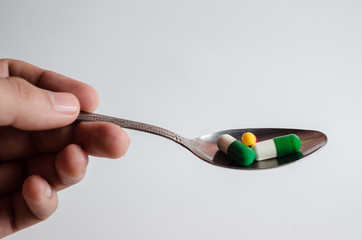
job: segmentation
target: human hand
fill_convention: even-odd
[[[85,122],[73,123],[81,110],[91,112],[98,106],[98,96],[94,89],[88,85],[50,71],[45,70],[17,60],[1,59],[0,64],[0,238],[35,224],[47,218],[56,210],[58,203],[57,191],[64,189],[80,181],[85,175],[89,155],[112,158],[117,158],[125,154],[129,144],[129,139],[127,135],[122,129],[115,125],[107,123],[89,123]]]

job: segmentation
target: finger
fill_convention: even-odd
[[[56,209],[58,205],[58,199],[56,191],[43,179],[38,176],[30,176],[24,183],[22,191],[6,197],[0,198],[0,238],[11,234],[15,232],[40,222],[50,216]]]
[[[60,184],[59,186],[55,186],[57,190],[60,189],[64,186],[64,187],[68,187],[77,183],[83,179],[86,173],[88,162],[88,155],[77,145],[74,144],[70,145],[57,155],[55,159],[55,167]]]
[[[45,70],[35,66],[22,61],[10,59],[0,59],[0,63],[3,67],[4,68],[2,69],[7,68],[7,76],[4,77],[13,76],[19,77],[25,79],[31,83],[31,84],[35,84],[37,81],[41,76]]]
[[[27,165],[28,175],[39,175],[51,184],[57,191],[73,185],[77,183],[84,177],[88,163],[88,157],[80,147],[72,143],[59,153],[57,154],[51,154],[44,156],[29,159]]]
[[[73,131],[75,126],[74,124],[61,128],[42,131],[36,131],[29,133],[29,137],[27,141],[30,142],[37,153],[57,153],[63,149],[72,142],[73,135]]]
[[[13,194],[9,196],[0,198],[0,224],[1,228],[0,233],[0,238],[2,238],[13,233],[15,231],[14,220],[13,200]]]
[[[0,127],[0,161],[7,161],[31,157],[38,153],[46,154],[51,153],[56,153],[60,151],[68,145],[72,143],[76,143],[82,147],[89,155],[104,157],[117,158],[123,155],[126,151],[130,141],[127,134],[117,126],[110,123],[90,123],[82,122],[80,123],[74,124],[61,128],[51,130],[37,131],[31,132],[23,131],[10,127]]]
[[[24,131],[11,127],[0,127],[0,162],[12,160],[26,157],[31,156],[36,153],[29,136],[29,132]]]
[[[5,162],[0,164],[0,196],[5,196],[7,195],[21,190],[21,187],[25,177],[25,169],[24,167],[25,165],[23,161],[16,161],[14,162]]]
[[[99,98],[97,93],[94,88],[86,84],[81,82],[59,74],[54,72],[45,70],[25,62],[9,59],[2,59],[0,62],[0,66],[3,65],[7,66],[8,71],[8,75],[12,76],[16,76],[27,80],[32,84],[40,87],[41,88],[56,92],[68,92],[74,94],[78,98],[82,110],[91,112],[95,110],[98,106]]]
[[[126,132],[118,126],[113,124],[98,122],[92,123],[82,122],[77,125],[75,129],[74,142],[82,147],[87,154],[100,157],[115,158],[119,158],[125,154],[129,146],[130,140]]]
[[[35,154],[42,153],[55,153],[60,151],[66,146],[72,142],[72,137],[74,126],[73,124],[65,127],[49,130],[29,132],[20,130],[12,127],[0,127],[0,161],[7,161],[34,156]]]
[[[35,224],[47,218],[56,210],[58,203],[58,198],[56,193],[45,180],[38,176],[30,176],[24,183],[22,191],[0,199],[0,237],[4,237],[25,228]]]
[[[50,92],[36,87],[24,80],[16,77],[9,77],[8,79],[0,78],[0,98],[2,99],[0,102],[0,112],[7,113],[0,115],[0,126],[13,126],[20,129],[27,130],[38,130],[56,128],[68,125],[75,120],[80,110],[79,103],[76,97],[69,93]]]
[[[64,148],[59,154],[50,154],[32,158],[25,161],[18,161],[4,162],[0,164],[0,197],[20,190],[24,181],[27,176],[38,175],[48,181],[57,191],[75,184],[82,180],[85,175],[88,163],[88,156],[78,145],[72,144]]]
[[[58,200],[56,192],[44,179],[39,176],[34,175],[27,178],[23,185],[22,192],[25,200],[29,209],[35,217],[41,220],[44,220],[50,216],[56,209],[58,204]]]
[[[36,85],[41,88],[57,92],[68,92],[73,94],[77,97],[79,101],[81,106],[81,110],[84,111],[93,112],[97,107],[99,102],[99,98],[97,93],[95,89],[89,85],[86,84],[67,77],[54,72],[49,71],[45,71],[41,77],[38,81]]]

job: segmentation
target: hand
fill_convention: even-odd
[[[127,135],[120,127],[107,123],[73,123],[80,110],[91,112],[98,106],[98,96],[93,88],[85,84],[53,72],[44,70],[21,61],[2,59],[0,63],[0,238],[37,223],[47,218],[56,210],[58,203],[57,191],[64,189],[80,181],[85,175],[89,155],[102,157],[117,158],[125,153],[129,144],[129,139]]]

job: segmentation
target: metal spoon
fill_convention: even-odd
[[[291,129],[271,128],[257,128],[239,129],[225,130],[209,134],[193,139],[188,139],[163,128],[144,123],[127,120],[103,115],[94,113],[81,112],[77,119],[78,121],[99,122],[109,122],[125,128],[142,131],[154,134],[173,140],[186,148],[203,160],[211,164],[223,167],[229,168],[249,170],[256,169],[265,169],[277,167],[296,161],[311,155],[327,144],[327,136],[321,132],[312,130]],[[251,132],[256,135],[259,141],[270,139],[275,137],[294,133],[301,139],[302,143],[300,151],[294,154],[279,158],[271,159],[263,161],[254,161],[250,166],[244,167],[239,165],[218,149],[216,143],[220,135],[225,134],[229,134],[239,140],[245,132]]]

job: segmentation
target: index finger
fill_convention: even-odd
[[[91,112],[97,108],[99,99],[98,95],[94,88],[89,85],[84,83],[62,75],[54,72],[43,69],[22,61],[10,59],[0,59],[0,77],[5,77],[14,76],[19,77],[24,79],[30,83],[40,88],[56,92],[66,92],[74,94],[78,99],[80,103],[81,110]]]

